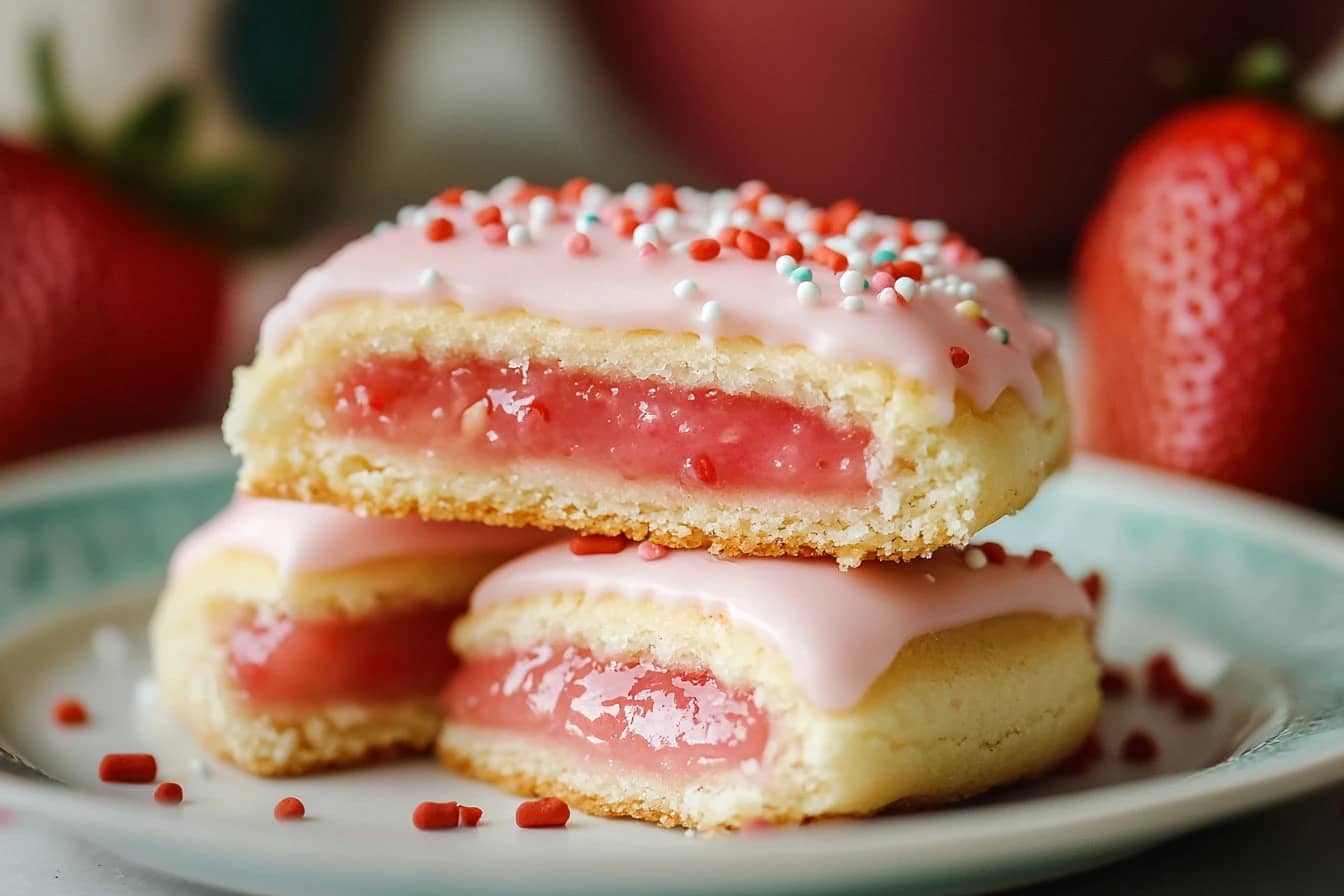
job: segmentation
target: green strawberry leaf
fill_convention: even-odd
[[[122,125],[111,141],[109,163],[117,168],[138,173],[160,173],[175,169],[183,158],[190,126],[192,103],[189,92],[180,85],[169,85],[151,97]]]
[[[42,32],[33,36],[30,43],[30,73],[35,91],[39,117],[38,130],[45,144],[56,152],[69,155],[79,155],[83,142],[73,113],[66,99],[60,79],[55,36],[50,32]]]

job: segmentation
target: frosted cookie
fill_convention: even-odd
[[[453,626],[452,643],[463,659],[445,690],[446,721],[437,750],[446,766],[525,794],[556,795],[591,813],[697,828],[738,827],[754,819],[787,824],[824,816],[868,815],[889,806],[926,806],[955,800],[1053,768],[1083,740],[1099,712],[1098,670],[1089,640],[1090,605],[1082,589],[1053,564],[987,552],[995,560],[976,570],[956,548],[904,564],[870,563],[846,573],[824,559],[722,558],[700,551],[675,551],[648,563],[633,545],[616,554],[577,556],[561,544],[538,549],[497,569],[474,591],[470,611]]]
[[[150,625],[154,667],[164,701],[212,751],[257,775],[288,775],[428,747],[439,727],[438,693],[455,662],[446,638],[450,623],[464,610],[470,590],[488,570],[548,537],[533,530],[492,528],[464,523],[429,523],[416,520],[362,520],[336,508],[238,497],[227,508],[178,546],[170,567],[167,586]]]
[[[909,221],[866,212],[848,201],[822,210],[766,192],[759,183],[713,194],[636,185],[615,196],[599,185],[576,180],[557,191],[507,181],[488,194],[451,190],[354,242],[302,277],[264,322],[256,361],[238,372],[224,432],[243,461],[239,486],[248,493],[334,503],[370,514],[560,527],[735,554],[835,556],[845,566],[869,557],[911,558],[948,544],[965,544],[980,527],[1023,506],[1068,452],[1068,416],[1053,335],[1026,317],[1018,289],[1003,263],[979,255],[937,221]]]

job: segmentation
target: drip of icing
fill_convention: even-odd
[[[800,304],[795,280],[778,272],[772,257],[757,261],[732,248],[707,261],[694,261],[683,244],[705,235],[705,223],[723,201],[706,193],[678,191],[683,210],[640,236],[662,248],[642,252],[608,223],[586,224],[588,249],[575,255],[571,243],[576,205],[564,202],[549,222],[534,222],[525,244],[505,245],[486,241],[469,208],[431,202],[420,216],[407,214],[403,223],[385,227],[346,246],[321,265],[306,272],[262,324],[260,352],[281,350],[307,317],[345,300],[368,299],[390,302],[453,303],[474,314],[487,316],[515,308],[572,326],[693,333],[705,339],[751,336],[771,346],[799,345],[822,357],[848,363],[877,362],[925,384],[935,413],[945,420],[953,416],[953,395],[960,390],[982,411],[1010,387],[1036,412],[1043,407],[1042,390],[1032,362],[1055,347],[1053,333],[1027,319],[1017,287],[1001,263],[946,251],[936,260],[943,276],[972,291],[985,317],[1011,336],[1005,345],[976,320],[954,310],[969,294],[930,285],[908,304],[879,301],[878,290],[868,287],[856,301],[846,301],[840,277],[819,263],[807,261],[817,293],[808,304]],[[428,216],[450,219],[457,235],[441,242],[428,239],[421,218]],[[870,216],[872,234],[860,244],[869,249],[896,225],[896,218]],[[970,361],[958,369],[948,359],[952,345],[967,349]],[[508,203],[499,189],[492,199],[515,214],[527,214],[524,206]],[[611,221],[613,204],[603,209],[603,222]]]
[[[1003,564],[971,569],[956,550],[946,549],[929,558],[902,563],[869,562],[845,573],[831,559],[763,558],[720,559],[704,551],[672,551],[656,562],[645,562],[633,546],[614,554],[574,555],[564,543],[541,547],[496,569],[481,582],[471,598],[474,611],[509,601],[563,591],[577,591],[591,597],[612,596],[633,601],[652,600],[724,614],[733,624],[748,627],[781,652],[801,687],[819,707],[839,712],[855,705],[906,644],[923,635],[1011,613],[1037,612],[1055,616],[1091,616],[1091,608],[1083,589],[1052,562],[1030,565],[1025,558],[1008,557]]]
[[[177,545],[169,566],[169,578],[176,577],[219,550],[236,548],[271,557],[282,579],[301,573],[336,569],[390,557],[422,555],[458,556],[482,553],[505,554],[518,553],[557,537],[535,529],[494,527],[471,523],[429,522],[414,518],[362,518],[336,507],[299,502],[235,496],[227,507]]]

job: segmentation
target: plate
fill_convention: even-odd
[[[0,804],[44,817],[137,863],[204,883],[257,893],[536,893],[878,892],[975,892],[1056,876],[1111,860],[1197,826],[1303,793],[1344,776],[1344,528],[1282,505],[1176,477],[1086,457],[1051,482],[1028,510],[993,527],[991,535],[1015,550],[1047,545],[1072,573],[1100,568],[1109,585],[1100,641],[1107,657],[1134,665],[1156,650],[1171,650],[1189,680],[1214,695],[1214,717],[1193,723],[1137,694],[1107,704],[1101,727],[1107,758],[1082,777],[1053,776],[945,810],[745,833],[690,836],[637,823],[575,816],[567,830],[524,831],[511,823],[517,799],[419,760],[286,781],[256,781],[203,754],[150,697],[144,628],[168,553],[179,538],[228,499],[233,467],[213,432],[194,432],[120,444],[11,468],[0,480],[0,743],[32,768],[0,761]],[[180,808],[157,807],[147,787],[100,784],[97,758],[108,751],[149,751],[159,756],[160,778],[181,782],[188,798]],[[409,824],[412,806],[425,799],[464,801],[486,810],[481,828],[421,833]],[[83,698],[94,719],[84,728],[58,728],[47,719],[51,701],[69,693]],[[1118,757],[1120,740],[1138,727],[1152,732],[1160,746],[1154,764],[1127,764]],[[302,798],[310,817],[298,825],[273,822],[270,808],[286,794]]]

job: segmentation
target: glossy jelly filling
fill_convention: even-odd
[[[435,362],[422,358],[364,360],[349,366],[329,389],[329,409],[335,431],[428,451],[441,459],[506,463],[518,460],[562,460],[613,472],[628,480],[672,480],[691,488],[860,496],[870,490],[864,460],[871,433],[861,428],[837,428],[821,415],[775,398],[725,393],[714,389],[688,389],[640,379],[614,380],[555,365],[489,362],[477,359]]]
[[[470,661],[454,672],[444,692],[444,708],[449,717],[475,725],[548,738],[565,744],[589,761],[599,760],[656,773],[691,774],[763,759],[769,735],[768,718],[748,693],[726,689],[709,671],[668,670],[643,662],[601,661],[582,648],[540,645],[524,652]]]
[[[456,661],[448,643],[448,628],[462,610],[457,606],[430,605],[350,619],[249,618],[232,630],[227,637],[228,663],[233,682],[252,704],[261,707],[278,707],[341,701],[378,702],[435,695],[451,674]]]

